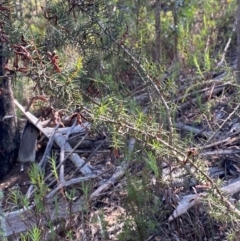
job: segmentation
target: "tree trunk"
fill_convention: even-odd
[[[155,53],[154,60],[156,63],[160,63],[161,51],[161,29],[160,18],[161,6],[161,2],[160,0],[156,0],[155,5],[155,27],[156,31],[155,42]]]
[[[4,68],[5,60],[4,55],[3,46],[0,42],[0,179],[2,179],[10,170],[12,166],[13,160],[15,159],[17,152],[17,134],[16,115],[15,110],[14,99],[11,87],[11,79],[4,76]]]
[[[174,29],[174,60],[178,62],[179,58],[178,57],[178,31],[177,27],[178,25],[178,21],[177,10],[176,3],[173,3],[173,8],[172,13],[173,13]]]
[[[238,0],[238,4],[237,17],[237,25],[236,29],[237,35],[237,64],[236,79],[238,84],[240,84],[240,0]]]

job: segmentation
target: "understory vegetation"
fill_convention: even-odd
[[[73,148],[72,152],[64,145],[61,149],[55,144],[49,151],[47,147],[52,139],[41,136],[38,141],[38,159],[27,168],[27,183],[18,183],[3,190],[2,204],[4,213],[18,211],[27,229],[14,231],[6,237],[6,230],[2,226],[4,240],[39,240],[79,240],[84,241],[105,240],[133,241],[208,240],[240,240],[240,216],[239,189],[233,185],[239,182],[240,167],[239,160],[239,130],[240,122],[239,85],[235,79],[237,52],[236,20],[237,2],[232,0],[181,0],[171,1],[73,0],[36,1],[26,0],[21,1],[0,1],[0,42],[6,46],[4,54],[9,59],[4,67],[7,75],[11,77],[15,99],[44,123],[46,128],[58,128],[78,125],[85,130],[83,134],[65,133],[66,140]],[[89,171],[80,173],[69,159],[74,150],[85,162],[79,169],[89,167]],[[83,148],[70,144],[77,137],[80,145],[88,139],[88,145]],[[50,152],[45,156],[46,164],[38,165],[46,150]],[[24,114],[17,109],[19,123]],[[27,210],[31,213],[22,213],[18,210]],[[8,175],[2,182],[9,182]],[[7,224],[11,219],[7,215]]]

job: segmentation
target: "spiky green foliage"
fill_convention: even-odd
[[[83,71],[73,77],[71,81],[78,84],[81,88],[85,88],[89,87],[90,79],[104,72],[108,68],[112,58],[117,55],[119,47],[117,41],[125,29],[126,25],[123,17],[123,13],[114,10],[112,6],[107,4],[106,1],[99,0],[97,1],[80,1],[77,3],[70,1],[61,1],[55,2],[51,1],[47,2],[46,7],[43,12],[49,23],[46,29],[46,35],[49,50],[60,49],[67,45],[70,46],[74,46],[73,51],[76,51],[82,58]]]
[[[148,2],[143,0],[133,2],[117,1],[116,5],[110,1],[101,0],[97,1],[58,1],[48,1],[41,11],[41,16],[46,16],[28,29],[18,21],[14,24],[16,31],[22,33],[27,44],[27,48],[32,58],[28,65],[30,71],[29,75],[34,81],[36,93],[51,97],[51,104],[56,107],[60,107],[70,112],[77,105],[82,105],[93,123],[92,132],[101,128],[111,139],[111,146],[115,157],[122,157],[118,154],[126,153],[126,141],[129,136],[136,138],[136,151],[129,157],[124,156],[132,169],[126,187],[127,193],[127,204],[129,220],[125,220],[126,231],[120,240],[136,240],[135,232],[132,228],[134,223],[138,233],[137,240],[145,240],[154,232],[165,233],[161,229],[161,222],[165,222],[177,204],[169,200],[169,206],[161,204],[160,199],[167,203],[165,190],[174,197],[175,184],[173,179],[168,180],[163,172],[163,166],[168,165],[172,170],[178,170],[187,185],[183,185],[181,192],[185,191],[189,192],[189,177],[193,179],[195,183],[211,183],[211,187],[215,191],[219,185],[209,178],[203,162],[189,152],[187,148],[192,141],[193,135],[184,144],[172,128],[171,121],[178,113],[176,104],[172,101],[182,87],[178,77],[182,70],[180,64],[188,64],[196,70],[198,75],[204,77],[204,73],[212,68],[211,54],[213,49],[209,49],[206,41],[208,37],[215,41],[217,36],[211,29],[216,28],[207,14],[211,10],[210,5],[215,1],[177,1],[173,2],[161,1],[168,4],[161,17],[162,23],[162,30],[163,62],[162,67],[152,62],[152,51],[154,51],[154,19],[152,1]],[[45,189],[43,174],[33,167],[30,173],[33,182],[39,190],[35,197],[38,209],[42,211],[41,198],[49,190]],[[208,203],[215,199],[212,205],[217,206],[209,214],[217,220],[222,221],[223,217],[221,210],[227,211],[220,194],[210,193]],[[55,68],[47,52],[53,53],[57,53],[60,71]],[[204,106],[203,100],[200,95],[195,102],[203,113],[210,109]],[[59,178],[54,158],[50,162],[55,180]],[[170,63],[179,52],[179,61],[168,71],[168,66],[163,63]],[[90,195],[90,186],[84,185],[82,190],[87,202]],[[201,83],[191,83],[184,96],[189,97],[188,93]],[[200,31],[193,36],[195,21],[200,21]],[[65,194],[70,203],[74,198],[75,193],[70,191]],[[129,13],[129,21],[126,25],[123,15],[122,10]],[[178,25],[174,25],[174,12],[179,17]],[[21,34],[14,34],[13,40],[19,41]],[[99,217],[99,226],[103,225],[104,218]],[[71,229],[67,235],[73,239],[74,234]],[[14,201],[19,201],[16,194],[12,196]],[[148,97],[146,101],[141,101],[144,95]],[[201,240],[201,231],[197,239]],[[199,7],[204,6],[205,12]],[[119,158],[120,165],[123,159]],[[231,222],[231,217],[226,216]]]

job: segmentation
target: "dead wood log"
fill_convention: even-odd
[[[92,174],[92,172],[88,164],[84,165],[85,163],[85,161],[79,157],[76,153],[73,153],[69,155],[69,159],[73,162],[76,167],[76,168],[80,169],[84,176],[85,175]],[[56,133],[54,137],[54,140],[57,145],[61,148],[62,148],[67,151],[71,152],[72,150],[71,146],[67,143],[65,137],[60,133]]]
[[[21,166],[21,171],[23,171],[24,167],[24,163],[28,162],[32,162],[35,161],[36,154],[36,150],[37,138],[39,134],[39,132],[38,130],[31,122],[27,121],[21,137],[20,146],[18,157],[19,162],[20,160]]]
[[[54,128],[44,128],[37,118],[29,112],[28,111],[26,112],[23,106],[16,100],[14,101],[18,108],[20,109],[30,122],[35,125],[35,127],[39,129],[45,136],[49,138],[51,134],[54,130]],[[56,131],[59,132],[54,135],[54,140],[55,142],[59,147],[64,146],[65,150],[72,151],[72,149],[70,145],[66,142],[66,138],[60,133],[65,133],[66,135],[71,128],[71,127],[67,128],[60,128]],[[82,175],[87,175],[92,174],[92,172],[88,164],[84,165],[84,160],[80,158],[77,154],[73,153],[69,157],[70,160],[74,163],[77,168],[80,168],[80,171],[84,174]],[[85,126],[86,127],[89,126],[89,123],[86,123],[84,128],[83,126],[77,125],[72,131],[72,133],[86,132]]]
[[[125,160],[122,164],[111,177],[110,179],[109,179],[102,185],[93,192],[90,196],[90,200],[94,200],[101,195],[102,192],[107,190],[112,186],[123,176],[124,176],[127,169],[129,165],[129,161],[127,160]],[[130,155],[133,151],[135,143],[136,140],[134,138],[130,138],[128,145],[128,151]]]
[[[7,237],[9,241],[15,240],[19,237],[20,233],[26,232],[35,226],[39,224],[39,215],[36,215],[34,210],[35,206],[33,205],[26,209],[19,210],[9,213],[5,214],[5,237]],[[70,209],[65,208],[70,206],[67,202],[63,199],[56,204],[52,200],[53,193],[49,193],[46,203],[44,206],[44,211],[41,215],[41,225],[47,224],[51,221],[65,220],[71,216],[79,212],[83,209],[85,205],[84,201],[80,199],[72,203]],[[123,176],[128,166],[128,160],[125,161],[121,168],[119,168],[107,182],[100,187],[90,196],[90,200],[95,200],[102,192],[106,190]],[[64,183],[68,186],[84,181],[89,180],[96,177],[93,176],[91,177],[76,178]],[[129,150],[129,154],[132,153],[134,147],[135,139],[131,138],[128,145]],[[59,189],[57,188],[54,193]],[[71,210],[71,212],[68,211]]]
[[[76,145],[78,145],[77,149],[83,150],[84,149],[93,149],[100,145],[102,142],[102,140],[98,140],[91,138],[84,138],[86,139],[82,140],[82,134],[81,137],[76,138],[72,139],[68,139],[67,141],[73,149]],[[111,141],[107,141],[107,139],[102,145],[102,149],[109,149],[111,145]],[[46,146],[48,142],[47,138],[40,142],[42,147],[44,147]],[[82,142],[79,144],[80,140]]]
[[[171,221],[183,214],[185,213],[192,207],[203,202],[203,198],[206,197],[207,193],[203,192],[204,193],[196,194],[191,194],[183,196],[180,201],[178,205],[171,216],[169,217],[168,221]],[[225,194],[223,195],[231,196],[236,193],[240,192],[240,182],[239,177],[236,181],[228,185],[223,187],[220,190]],[[240,216],[240,212],[232,205],[229,202],[228,204],[229,208],[233,211],[239,216]]]
[[[14,102],[16,106],[20,109],[27,119],[47,137],[49,138],[49,137],[54,130],[54,128],[52,128],[48,127],[44,128],[41,121],[28,111],[25,111],[24,107],[15,99]],[[86,133],[87,128],[91,126],[90,125],[89,123],[85,123],[81,125],[77,125],[72,131],[72,135],[74,133]],[[71,129],[71,127],[63,127],[65,128],[60,128],[56,131],[59,133],[63,134],[63,135],[68,133],[69,129]]]
[[[32,206],[27,209],[24,209],[5,214],[5,237],[7,237],[9,241],[14,240],[18,240],[20,233],[23,233],[38,225],[40,220],[39,216],[35,213],[34,206]],[[66,200],[62,199],[56,203],[51,200],[53,199],[48,199],[44,205],[44,211],[41,215],[41,225],[48,224],[50,220],[53,223],[58,220],[63,220],[70,217],[70,216],[80,212],[84,206],[84,202],[79,199],[71,204],[71,208],[68,209],[69,205]]]

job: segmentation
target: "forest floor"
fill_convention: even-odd
[[[181,165],[171,166],[176,172],[176,176],[171,180],[171,184],[167,189],[162,185],[149,188],[162,198],[162,203],[154,218],[162,225],[160,230],[154,229],[150,231],[150,227],[145,227],[147,231],[146,235],[134,237],[134,233],[141,233],[136,225],[136,217],[129,210],[127,193],[126,189],[129,175],[140,177],[144,175],[144,167],[135,163],[128,168],[128,174],[115,181],[91,203],[83,217],[79,214],[75,221],[75,236],[79,240],[93,241],[100,240],[124,240],[118,236],[124,229],[127,219],[132,230],[128,231],[128,235],[125,240],[142,241],[199,240],[226,240],[227,233],[232,226],[221,221],[216,221],[206,212],[205,208],[200,205],[170,222],[167,218],[172,214],[181,198],[189,194],[199,194],[206,191],[211,184],[198,185],[186,175],[179,178],[179,172],[183,172]],[[187,86],[194,85],[191,75],[182,80],[176,102],[179,106],[179,113],[175,123],[179,135],[183,140],[191,136],[191,143],[187,148],[200,150],[199,155],[206,172],[215,182],[218,178],[223,182],[223,186],[239,180],[240,171],[239,156],[240,107],[238,98],[234,94],[234,69],[226,72],[208,74],[209,79],[204,78],[198,86],[199,78],[196,82],[197,89],[189,90]],[[116,157],[109,149],[105,148],[98,152],[89,162],[90,166],[98,173],[102,173],[101,177],[90,183],[89,191],[93,192],[116,173],[124,158],[123,153]],[[10,196],[13,190],[19,190],[24,196],[31,184],[28,173],[29,165],[25,168],[24,172],[20,172],[20,164],[16,163],[11,172],[0,182],[0,186],[4,193],[3,210],[8,213],[13,208]],[[74,166],[69,161],[65,168],[69,178],[77,177]],[[87,151],[79,155],[86,160],[92,151]],[[163,169],[163,175],[173,175],[167,171],[169,167],[167,164]],[[239,196],[237,192],[233,197],[235,204],[239,202]],[[65,233],[59,233],[58,238],[65,240]],[[41,159],[42,151],[40,151],[37,158],[37,162]],[[47,166],[46,174],[51,173],[51,167]],[[148,185],[152,185],[154,175],[150,175],[153,179],[149,181]],[[79,195],[83,195],[81,190]],[[133,209],[138,207],[133,205]]]

